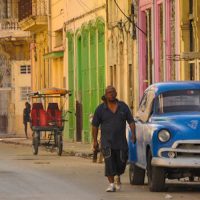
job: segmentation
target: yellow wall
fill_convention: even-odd
[[[40,32],[36,33],[35,40],[31,51],[32,59],[32,88],[34,91],[48,86],[48,61],[44,59],[44,53],[45,55],[48,51],[48,38],[47,31],[42,31],[44,32]]]
[[[55,58],[57,59],[53,59],[52,64],[51,82],[51,86],[54,87],[62,88],[64,87],[63,84],[63,58]]]
[[[69,0],[65,1],[63,0],[59,1],[53,0],[51,2],[51,31],[50,29],[51,35],[52,51],[64,51],[64,57],[56,58],[51,58],[51,86],[58,87],[68,87],[67,74],[68,69],[67,62],[67,56],[68,52],[65,50],[67,49],[66,32],[70,30],[71,31],[75,32],[82,27],[83,24],[87,23],[91,20],[93,20],[100,16],[106,21],[106,17],[105,8],[94,10],[100,7],[105,6],[106,0],[85,0],[81,2],[77,0]],[[63,42],[58,46],[56,40],[58,40],[56,32],[62,29],[63,37]],[[94,11],[91,13],[86,15],[89,11]],[[84,15],[84,18],[79,16]],[[72,21],[72,19],[76,19],[76,20]],[[80,17],[79,19],[75,18]]]
[[[8,61],[7,63],[8,67],[11,71],[11,76],[8,76],[10,85],[7,86],[7,88],[1,88],[6,90],[8,99],[4,99],[3,105],[6,107],[8,106],[7,112],[8,118],[8,123],[7,132],[9,133],[24,134],[23,128],[22,117],[23,110],[25,101],[20,101],[20,87],[31,87],[31,74],[20,74],[20,65],[30,65],[29,47],[30,37],[30,31],[24,31],[19,28],[18,17],[18,0],[11,0],[9,1],[1,1],[1,7],[2,3],[10,9],[6,9],[0,14],[5,17],[0,19],[0,52],[1,50],[1,43],[4,50],[3,50],[8,56]]]
[[[118,98],[126,102],[132,109],[134,112],[136,109],[137,101],[133,102],[133,100],[137,100],[138,82],[137,76],[134,76],[134,74],[137,74],[137,56],[134,56],[136,52],[136,48],[133,48],[134,41],[131,37],[129,32],[131,23],[127,19],[122,13],[117,6],[112,0],[108,0],[108,39],[107,43],[108,43],[107,47],[108,51],[108,67],[107,71],[108,77],[108,82],[109,84],[113,84],[116,88],[118,92]],[[117,2],[119,6],[126,15],[130,16],[131,1],[118,0]],[[116,74],[114,83],[112,83],[111,78]],[[111,72],[116,69],[116,73]]]
[[[51,43],[50,52],[63,51],[64,51],[65,38],[63,34],[64,34],[63,30],[64,18],[64,12],[66,4],[66,1],[62,0],[61,1],[53,0],[51,2],[51,23],[50,21],[51,26],[49,27],[50,35],[49,39],[51,40],[50,43]],[[64,74],[64,70],[63,57],[58,57],[60,58],[50,58],[49,60],[51,64],[50,73],[50,86],[53,87],[59,87],[64,88],[63,81],[65,75]],[[60,34],[58,37],[57,32],[60,32],[61,36]]]
[[[96,8],[101,7],[99,6],[105,5],[106,1],[107,0],[87,0],[81,1],[85,3],[82,3],[78,0],[67,0],[67,3],[64,5],[66,6],[65,19],[67,21],[73,18],[75,18],[95,9]],[[105,9],[102,14],[101,10],[100,12],[96,12],[88,15],[83,18],[83,21],[87,21],[88,16],[91,19],[93,19],[98,16],[102,16],[105,15]]]
[[[71,4],[72,0],[67,0],[65,13],[64,14],[66,29],[66,31],[71,31],[75,33],[79,29],[85,24],[89,23],[91,21],[95,21],[95,19],[99,17],[103,19],[106,23],[106,17],[105,6],[106,0],[85,0],[83,5],[82,3],[81,5],[80,1],[76,0],[73,1],[73,4]],[[89,13],[87,12],[92,11]]]
[[[190,80],[190,63],[193,63],[194,67],[194,80],[200,80],[200,74],[199,69],[200,57],[199,53],[200,47],[200,28],[199,23],[200,23],[199,19],[200,7],[200,1],[198,0],[194,0],[193,3],[193,14],[189,14],[189,1],[187,0],[181,0],[179,1],[180,5],[180,22],[181,28],[180,35],[180,51],[181,55],[187,54],[187,56],[182,58],[181,61],[180,76],[181,80]],[[189,23],[190,19],[194,20],[192,21],[194,44],[193,50],[190,49],[190,43],[191,45],[190,38],[190,33],[191,29]]]
[[[13,61],[12,64],[12,85],[14,88],[13,92],[12,93],[12,102],[10,106],[11,111],[11,115],[14,115],[14,120],[12,133],[13,132],[17,134],[24,135],[23,116],[23,110],[25,106],[25,101],[23,101],[19,98],[21,97],[20,90],[21,87],[31,87],[31,74],[21,74],[20,71],[20,66],[23,65],[30,65],[30,61],[24,61]],[[30,136],[31,132],[30,127],[29,126],[28,133]]]
[[[85,3],[82,3],[78,0],[74,0],[72,5],[72,0],[67,0],[67,3],[65,4],[64,17],[64,21],[65,23],[64,28],[66,32],[70,32],[75,33],[77,37],[79,35],[79,31],[83,26],[92,22],[96,22],[96,18],[101,18],[106,24],[106,0],[89,0],[81,1]],[[67,51],[65,51],[65,73],[67,78],[68,68],[67,64],[68,62]],[[106,30],[105,31],[105,46],[107,43],[107,28],[105,25]],[[74,66],[76,66],[76,59],[77,61],[76,55],[77,55],[75,51],[75,53],[74,62]],[[107,47],[105,50],[105,59],[107,60]],[[74,37],[74,41],[76,41],[76,37]],[[107,85],[108,81],[106,78],[106,83]],[[107,67],[107,62],[106,63],[106,69]],[[65,44],[67,44],[68,43],[66,41]],[[68,82],[66,84],[68,87]],[[67,45],[66,46],[65,50],[66,48],[67,50]],[[76,70],[75,68],[75,72],[76,74]]]

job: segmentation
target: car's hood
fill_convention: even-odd
[[[151,118],[153,124],[157,124],[159,127],[168,129],[174,133],[179,134],[179,138],[181,135],[183,138],[187,136],[188,140],[190,138],[192,139],[198,137],[199,139],[200,135],[200,112],[190,112],[192,113],[187,112],[184,113],[176,113],[160,115],[158,117],[158,115]]]

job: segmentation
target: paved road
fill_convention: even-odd
[[[122,177],[123,187],[121,192],[111,193],[106,193],[105,190],[107,182],[103,175],[104,171],[102,164],[97,164],[91,163],[91,160],[75,157],[64,156],[60,157],[57,156],[53,153],[42,151],[41,150],[39,156],[33,156],[30,147],[18,145],[0,143],[0,200],[81,200],[152,200],[150,199],[159,200],[171,198],[178,200],[195,200],[200,199],[200,185],[196,184],[180,183],[182,184],[171,183],[168,190],[163,193],[150,193],[147,186],[129,186],[127,174]]]

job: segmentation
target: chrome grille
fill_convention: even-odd
[[[171,148],[165,148],[165,147],[160,149],[158,153],[159,156],[162,157],[168,157],[172,156],[172,154],[176,156],[173,158],[200,158],[200,140],[179,140],[174,143]]]
[[[199,149],[200,151],[200,144],[196,144],[186,143],[182,143],[178,144],[179,145],[175,148],[177,149],[181,149],[188,150],[186,149],[191,150],[196,150],[194,149],[198,150]]]
[[[192,158],[199,158],[200,156],[200,143],[190,142],[187,143],[187,141],[184,141],[182,144],[181,142],[177,144],[176,148],[175,148],[177,152],[177,157],[180,158],[180,157],[189,158],[189,157]]]

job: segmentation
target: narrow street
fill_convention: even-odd
[[[126,173],[122,178],[123,186],[122,191],[114,193],[106,193],[105,189],[107,186],[107,182],[103,175],[104,171],[103,164],[95,164],[91,162],[91,160],[82,158],[65,156],[59,157],[52,153],[41,150],[39,156],[32,156],[32,148],[25,146],[1,143],[0,146],[0,200],[21,200],[25,199],[32,200],[36,199],[47,200],[87,200],[121,200],[119,199],[128,200],[146,200],[152,199],[157,200],[166,199],[187,200],[185,199],[196,200],[200,198],[200,185],[196,184],[190,184],[182,183],[177,185],[176,183],[170,184],[168,190],[162,193],[150,193],[147,186],[131,186],[128,181],[128,174]]]

